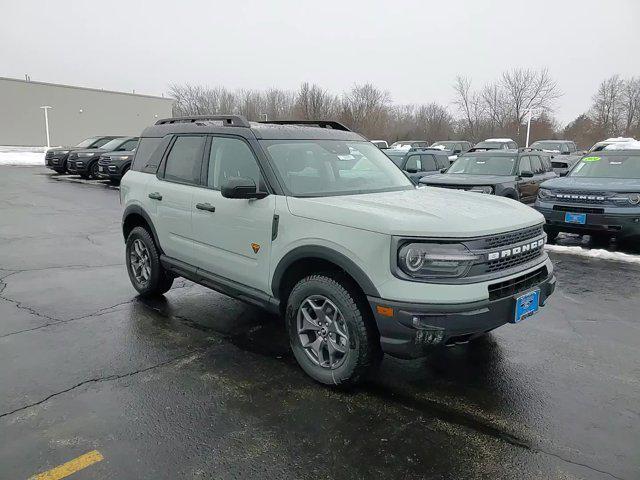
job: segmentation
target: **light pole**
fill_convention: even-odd
[[[50,146],[50,136],[49,129],[48,114],[48,110],[52,108],[54,108],[50,106],[41,106],[40,108],[44,110],[45,123],[46,135],[46,145],[48,149]]]
[[[530,131],[531,123],[534,112],[538,117],[542,112],[542,110],[538,108],[530,108],[526,111],[528,112],[527,123],[526,145],[527,149],[529,147]]]

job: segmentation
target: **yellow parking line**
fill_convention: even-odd
[[[69,476],[95,463],[102,461],[104,458],[101,453],[96,450],[94,450],[78,457],[57,467],[33,476],[28,480],[58,480]]]

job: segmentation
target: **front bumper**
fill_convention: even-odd
[[[546,208],[536,204],[534,208],[544,215],[546,222],[546,228],[551,228],[558,231],[581,234],[606,233],[610,235],[622,238],[640,236],[640,208],[624,208],[629,212],[621,213],[612,213],[605,210],[604,213],[586,213],[586,224],[583,225],[565,222],[565,215],[566,211],[560,210],[553,210],[554,207]],[[576,213],[580,213],[580,207],[575,207]],[[570,206],[562,205],[569,210],[571,210]]]
[[[72,159],[68,160],[67,164],[67,168],[68,172],[75,174],[82,174],[88,172],[88,167],[89,163],[94,159],[90,157],[80,157],[82,158]]]
[[[55,171],[59,173],[64,173],[67,169],[67,155],[61,155],[60,156],[56,156],[48,158],[45,158],[45,165],[46,167]]]
[[[541,267],[539,274],[545,273],[542,277],[529,276],[532,281],[514,285],[507,295],[493,300],[489,299],[465,304],[425,304],[389,301],[374,297],[368,297],[380,334],[381,347],[386,354],[401,358],[417,358],[425,355],[435,346],[465,342],[514,320],[516,298],[536,288],[540,289],[540,308],[544,305],[547,299],[555,291],[556,279],[553,273],[547,273],[546,267]]]
[[[99,163],[98,170],[98,174],[99,178],[106,179],[111,179],[118,180],[122,178],[122,172],[121,165],[116,164],[112,163],[109,164]]]

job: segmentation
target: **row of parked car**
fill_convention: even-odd
[[[88,138],[73,147],[60,147],[49,149],[45,156],[45,165],[60,174],[76,174],[87,179],[107,179],[114,184],[118,184],[123,176],[130,168],[138,141],[138,137],[124,136],[97,136]]]
[[[640,145],[634,138],[616,137],[599,142],[586,152],[579,152],[574,142],[566,140],[543,140],[535,142],[528,148],[519,148],[511,139],[488,139],[459,154],[450,148],[459,142],[437,142],[427,147],[416,142],[399,142],[383,152],[415,183],[419,185],[461,190],[507,197],[533,206],[545,216],[547,236],[553,241],[561,231],[590,235],[599,241],[606,242],[613,236],[623,240],[634,239],[640,236]]]

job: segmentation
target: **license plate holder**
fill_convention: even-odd
[[[565,223],[570,223],[579,224],[583,225],[586,224],[586,213],[579,213],[565,212],[565,217],[564,219]]]
[[[535,289],[524,294],[516,298],[515,307],[515,311],[513,323],[517,323],[536,314],[539,310],[540,296],[540,289]]]

